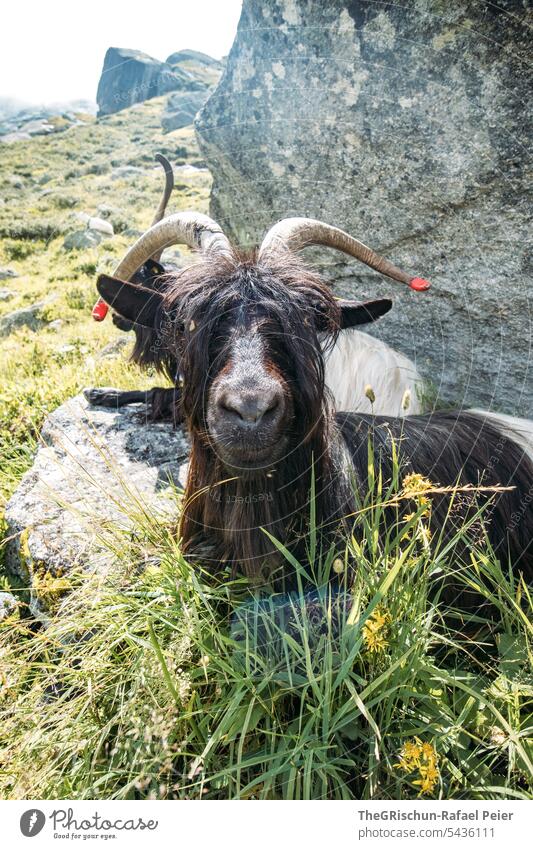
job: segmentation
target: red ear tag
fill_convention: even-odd
[[[418,291],[424,291],[429,289],[431,285],[430,282],[423,278],[419,277],[415,277],[410,280],[409,285],[413,290]]]
[[[91,313],[92,317],[95,321],[100,321],[104,320],[107,314],[109,307],[104,301],[100,299],[95,304],[93,308]]]

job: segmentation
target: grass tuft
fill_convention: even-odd
[[[434,574],[455,571],[451,545],[429,540],[416,529],[427,520],[425,502],[406,527],[383,528],[383,495],[377,482],[373,495],[362,505],[355,534],[341,556],[319,555],[316,528],[310,527],[309,560],[294,562],[300,590],[287,594],[254,593],[244,579],[209,581],[183,557],[171,528],[146,513],[135,517],[136,535],[108,527],[103,541],[116,559],[112,574],[79,576],[67,601],[45,630],[37,630],[21,611],[2,628],[2,701],[0,706],[1,794],[8,798],[58,798],[299,799],[530,798],[533,780],[531,638],[530,600],[519,578],[506,571],[483,547],[472,551],[471,562],[455,576],[466,588],[474,586],[492,610],[492,619],[443,607],[435,593]],[[354,578],[347,566],[356,563]]]

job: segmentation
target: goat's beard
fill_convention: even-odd
[[[208,572],[217,573],[229,567],[233,575],[243,574],[255,585],[267,584],[276,589],[287,589],[292,587],[293,571],[271,538],[281,543],[302,563],[305,559],[309,526],[311,489],[314,478],[315,513],[317,525],[325,525],[332,536],[347,507],[342,503],[329,443],[330,416],[322,416],[310,436],[301,440],[273,470],[255,470],[253,475],[232,476],[209,444],[193,434],[190,464],[180,528],[183,551],[191,559],[197,559]]]

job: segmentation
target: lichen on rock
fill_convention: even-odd
[[[338,287],[339,294],[394,297],[396,304],[388,319],[371,330],[411,357],[438,387],[442,399],[530,415],[533,398],[533,382],[528,372],[531,258],[528,248],[530,216],[527,200],[527,129],[532,107],[529,70],[530,34],[522,2],[512,0],[489,6],[474,1],[380,4],[366,0],[338,0],[325,4],[295,0],[244,0],[237,34],[221,82],[196,119],[197,137],[213,178],[210,214],[243,246],[255,245],[268,227],[283,216],[311,216],[341,227],[405,268],[433,281],[429,295],[418,296],[331,251],[315,253],[317,264]]]
[[[114,410],[89,406],[82,394],[62,405],[49,416],[42,431],[42,441],[31,469],[27,472],[5,509],[8,532],[7,565],[9,570],[23,580],[31,590],[33,613],[44,620],[55,610],[72,587],[81,571],[86,569],[104,573],[113,566],[113,554],[106,542],[106,530],[135,532],[136,520],[144,511],[171,523],[176,520],[178,505],[174,492],[185,483],[183,465],[187,458],[188,444],[183,432],[163,423],[146,425],[146,410],[142,404]]]

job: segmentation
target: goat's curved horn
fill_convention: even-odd
[[[161,153],[157,153],[154,159],[162,165],[165,173],[165,183],[164,190],[152,221],[152,226],[164,218],[167,205],[174,187],[174,175],[172,166],[168,159]],[[107,304],[99,297],[92,310],[92,316],[95,320],[100,321],[106,317],[108,310]],[[152,256],[153,261],[159,262],[162,253],[162,249]]]
[[[113,272],[114,276],[126,281],[130,280],[134,273],[149,259],[171,245],[184,244],[191,248],[199,250],[206,254],[222,253],[231,258],[232,251],[229,241],[217,223],[209,217],[197,212],[187,211],[170,215],[150,227],[134,244],[119,263]],[[104,319],[107,312],[107,305],[100,298],[93,308],[92,315],[95,320],[100,321]]]
[[[427,280],[409,275],[359,241],[340,229],[314,219],[296,217],[284,219],[273,226],[267,233],[262,242],[259,252],[259,260],[267,255],[286,250],[297,251],[307,246],[320,245],[334,248],[356,258],[370,267],[390,278],[409,285],[413,290],[422,291],[427,289],[431,286]]]
[[[165,214],[167,205],[174,187],[174,175],[172,166],[168,159],[162,154],[159,153],[155,155],[155,160],[161,164],[165,173],[165,187],[159,204],[152,221],[152,226],[162,220]]]
[[[147,230],[134,244],[128,251],[114,271],[114,276],[128,281],[138,268],[157,252],[161,251],[172,245],[183,244],[206,253],[225,253],[231,256],[231,248],[228,240],[217,223],[207,216],[196,212],[188,211],[173,214],[158,222]]]
[[[165,174],[165,184],[162,196],[152,221],[152,226],[164,218],[167,205],[174,187],[174,175],[172,166],[168,159],[163,154],[159,153],[154,157],[163,167]],[[159,263],[161,257],[162,250],[153,255],[152,259]]]

